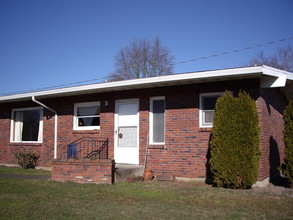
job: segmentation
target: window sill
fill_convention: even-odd
[[[90,126],[86,126],[84,127],[73,127],[73,130],[76,131],[93,131],[100,130],[100,126],[88,127]]]
[[[42,146],[42,143],[40,142],[11,142],[10,141],[9,146]]]

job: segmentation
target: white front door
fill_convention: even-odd
[[[139,99],[132,99],[130,100],[117,100],[115,104],[115,138],[114,157],[116,163],[135,164],[139,164],[138,130],[139,128]]]

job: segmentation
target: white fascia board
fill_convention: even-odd
[[[281,87],[285,87],[287,82],[287,80],[293,80],[293,74],[289,72],[281,70],[266,66],[263,66],[262,70],[264,77],[262,77],[261,82],[261,87],[264,88],[270,88]]]
[[[83,94],[95,92],[110,91],[114,91],[126,89],[142,88],[159,86],[169,84],[167,85],[175,84],[181,82],[193,81],[194,82],[204,80],[216,80],[220,78],[224,79],[234,77],[236,78],[240,76],[248,76],[257,74],[261,75],[263,70],[262,66],[258,66],[254,67],[248,67],[231,69],[227,69],[208,71],[196,72],[155,77],[147,78],[135,79],[120,81],[103,83],[86,85],[71,87],[49,90],[27,93],[4,96],[0,97],[0,102],[11,101],[24,100],[28,100],[33,96],[42,98],[46,97],[63,96],[72,94],[73,95]]]
[[[286,76],[281,76],[277,77],[271,76],[263,76],[261,79],[261,88],[270,88],[281,87],[285,87],[286,85],[287,80]]]
[[[293,73],[281,70],[267,66],[264,65],[262,69],[263,74],[266,75],[278,77],[282,76],[286,76],[287,79],[292,80],[293,80]]]

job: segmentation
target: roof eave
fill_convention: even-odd
[[[77,95],[115,91],[120,91],[132,89],[136,89],[158,87],[173,85],[197,83],[218,81],[225,80],[256,78],[261,77],[263,74],[273,78],[266,86],[270,86],[271,81],[279,80],[278,83],[272,84],[275,86],[282,86],[284,83],[284,76],[286,76],[285,82],[291,76],[290,73],[265,66],[256,66],[254,67],[249,67],[229,69],[218,70],[188,73],[154,77],[121,81],[103,83],[86,85],[49,90],[27,93],[4,96],[0,97],[0,103],[30,100],[32,96],[40,98],[49,98],[66,96]]]

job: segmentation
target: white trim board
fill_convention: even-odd
[[[30,100],[32,96],[40,98],[62,97],[65,96],[86,94],[110,91],[119,91],[140,88],[149,88],[161,86],[184,84],[206,82],[211,82],[223,80],[254,78],[259,78],[263,76],[272,76],[272,80],[277,82],[266,83],[265,86],[273,85],[271,87],[285,87],[286,81],[289,80],[293,80],[293,73],[288,72],[266,66],[256,66],[254,67],[248,67],[227,69],[207,71],[195,72],[153,77],[147,78],[135,79],[112,82],[101,83],[86,85],[70,87],[26,93],[3,96],[0,97],[0,103],[18,101]]]

